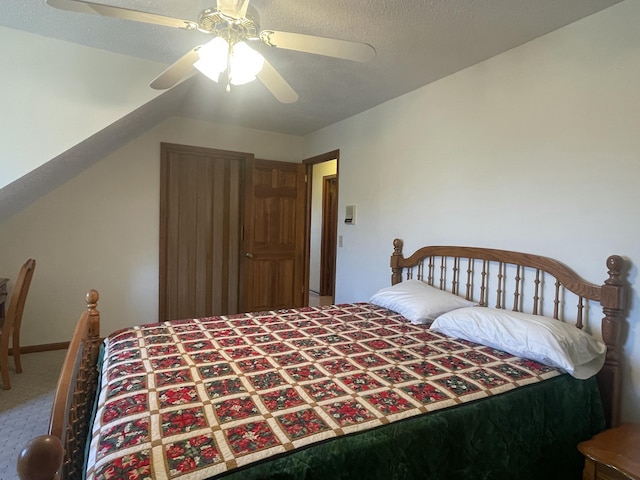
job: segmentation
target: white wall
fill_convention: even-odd
[[[340,213],[348,203],[358,206],[358,224],[348,228],[339,220],[339,231],[345,245],[338,249],[337,302],[367,300],[376,290],[389,284],[388,260],[394,237],[404,238],[406,254],[425,244],[467,244],[525,251],[551,256],[573,267],[587,279],[600,283],[606,278],[605,260],[609,254],[620,254],[634,262],[628,278],[633,283],[632,308],[624,335],[623,418],[640,422],[640,308],[638,304],[640,247],[640,42],[640,1],[628,0],[591,17],[311,135],[307,157],[340,147]]]
[[[148,83],[166,67],[160,63],[143,60],[6,28],[0,26],[0,44],[20,46],[17,48],[3,48],[0,63],[2,70],[0,77],[0,162],[0,188],[10,183],[111,124],[147,102],[161,93],[148,87]],[[82,72],[78,75],[70,75],[69,72]]]
[[[101,295],[99,308],[103,314],[102,330],[103,335],[128,325],[157,321],[158,305],[160,142],[176,143],[253,153],[259,158],[299,162],[302,158],[302,138],[248,129],[228,127],[190,120],[172,118],[118,150],[27,208],[0,224],[0,275],[10,277],[14,281],[20,265],[29,257],[35,258],[37,263],[23,319],[22,345],[37,345],[67,341],[71,338],[75,322],[84,307],[84,294],[88,288],[98,289]]]
[[[320,288],[321,258],[322,235],[323,193],[323,177],[329,175],[333,175],[337,173],[337,159],[324,162],[313,165],[313,179],[311,209],[310,236],[310,252],[309,289],[314,292],[319,292]]]

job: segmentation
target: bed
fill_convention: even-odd
[[[619,421],[621,351],[617,339],[626,314],[627,290],[624,259],[614,254],[607,259],[604,284],[585,281],[571,269],[548,257],[495,249],[452,246],[426,246],[405,257],[402,240],[396,239],[390,261],[392,285],[376,293],[369,302],[291,309],[146,324],[115,332],[102,341],[99,331],[98,292],[87,293],[87,309],[80,318],[61,373],[52,412],[49,434],[32,439],[19,455],[18,469],[21,480],[62,478],[275,479],[371,479],[580,478],[583,462],[576,445]],[[569,351],[567,363],[553,351],[542,354],[527,341],[525,356],[519,355],[521,339],[538,339],[551,331],[550,343],[562,338],[559,348]],[[516,325],[539,330],[515,330],[504,344],[505,331]],[[487,334],[498,328],[498,337]]]

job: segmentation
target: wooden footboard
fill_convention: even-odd
[[[89,434],[89,423],[97,389],[98,376],[97,363],[101,342],[99,332],[100,316],[96,307],[99,296],[97,291],[91,290],[86,294],[87,310],[80,316],[61,371],[54,399],[48,435],[39,436],[30,441],[21,452],[18,461],[18,475],[21,480],[72,480],[82,478],[85,445]]]
[[[394,252],[389,260],[392,271],[391,284],[396,284],[405,279],[417,278],[439,288],[475,301],[481,305],[548,316],[556,319],[575,322],[576,328],[582,328],[587,322],[588,302],[597,302],[601,305],[604,316],[600,325],[602,338],[607,347],[605,364],[597,376],[608,426],[619,424],[621,392],[621,375],[619,333],[627,312],[628,285],[623,277],[625,262],[619,255],[612,255],[607,260],[608,277],[601,286],[585,281],[574,271],[563,264],[551,258],[525,253],[485,248],[456,246],[430,246],[421,248],[408,257],[404,257],[402,240],[394,239]]]

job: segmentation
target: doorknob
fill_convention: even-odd
[[[252,253],[248,252],[246,254],[245,252],[245,257],[250,258],[254,258],[254,255]]]

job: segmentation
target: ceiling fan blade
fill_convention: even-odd
[[[183,80],[185,80],[193,75],[196,71],[193,65],[199,58],[199,54],[197,52],[200,46],[197,46],[179,59],[167,68],[150,83],[150,86],[155,89],[168,89],[174,86]]]
[[[47,4],[58,9],[83,13],[112,17],[129,20],[172,27],[188,29],[196,29],[198,25],[194,22],[150,13],[129,9],[99,4],[82,0],[46,0]]]
[[[368,44],[315,36],[293,33],[265,30],[260,33],[260,38],[266,45],[274,47],[305,52],[310,53],[362,62],[367,62],[372,60],[376,56],[376,51],[372,46]]]
[[[282,103],[295,103],[298,99],[298,95],[280,74],[275,69],[270,63],[265,60],[261,71],[256,76],[274,96],[279,101]]]
[[[241,19],[246,17],[248,6],[250,0],[217,0],[217,9],[222,13],[227,16],[237,19]]]

